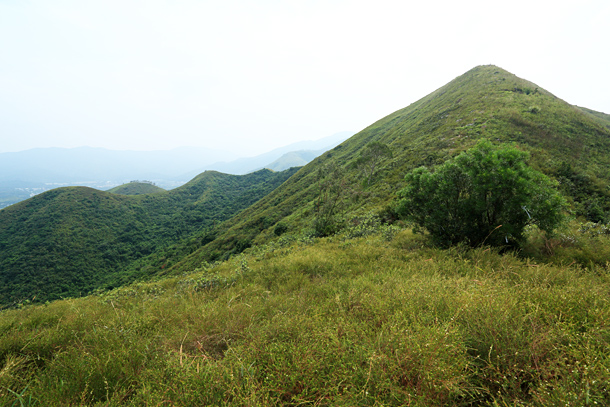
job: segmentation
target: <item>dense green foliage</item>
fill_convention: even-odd
[[[108,192],[116,194],[125,195],[139,195],[155,193],[165,191],[163,189],[150,182],[133,181],[126,184],[121,185],[108,190]]]
[[[379,142],[369,142],[362,150],[359,157],[355,160],[354,164],[362,173],[364,177],[366,185],[370,185],[373,178],[376,174],[378,169],[382,164],[384,160],[392,158],[392,150],[386,145]]]
[[[337,232],[341,225],[341,220],[339,216],[343,208],[345,195],[349,193],[349,185],[346,183],[343,170],[339,167],[335,165],[330,164],[318,169],[316,181],[317,190],[314,202],[314,212],[313,231],[315,236],[320,237],[328,236]]]
[[[564,201],[545,175],[530,168],[526,163],[528,154],[510,146],[494,147],[488,140],[482,140],[474,147],[439,166],[432,172],[425,167],[414,169],[405,176],[407,186],[398,193],[401,198],[396,212],[428,231],[436,243],[446,247],[459,243],[477,246],[485,243],[493,246],[516,245],[522,243],[524,230],[527,225],[537,225],[542,231],[551,232],[561,223]]]
[[[176,190],[148,195],[124,196],[81,188],[58,189],[0,212],[0,289],[9,299],[22,300],[53,286],[47,298],[63,296],[93,280],[101,287],[120,286],[85,297],[28,305],[0,312],[0,404],[13,406],[96,405],[100,406],[227,405],[497,406],[610,405],[610,273],[610,228],[601,222],[571,223],[550,237],[535,227],[525,227],[521,252],[500,252],[492,248],[437,248],[396,221],[393,198],[405,186],[404,175],[418,167],[440,165],[486,138],[494,142],[516,142],[515,159],[523,164],[521,151],[530,153],[530,167],[558,180],[575,216],[607,221],[610,165],[610,123],[605,115],[568,105],[547,92],[494,66],[474,69],[416,103],[377,122],[302,169],[276,174],[264,171],[240,178],[209,172]],[[386,144],[392,153],[377,164],[369,184],[356,163],[372,143]],[[124,286],[136,276],[157,278]]]
[[[122,196],[79,188],[59,189],[0,212],[0,302],[5,304],[36,296],[40,300],[84,294],[97,287],[118,286],[139,277],[187,272],[205,262],[228,258],[251,246],[274,240],[284,233],[303,231],[313,236],[326,236],[350,225],[350,216],[374,211],[388,222],[396,221],[392,200],[396,192],[405,186],[404,175],[417,167],[439,165],[471,147],[482,137],[496,142],[516,142],[520,150],[529,152],[531,167],[558,181],[574,215],[595,222],[608,222],[610,211],[610,121],[607,115],[572,106],[533,84],[493,66],[481,66],[470,71],[417,102],[382,119],[301,169],[273,175],[274,181],[266,182],[267,172],[251,174],[242,179],[209,171],[177,190],[137,196]],[[360,163],[376,145],[387,146],[391,154],[381,154],[367,177]],[[334,175],[327,177],[321,173],[331,168]],[[290,179],[275,190],[291,174]]]
[[[25,300],[43,301],[86,294],[94,289],[122,285],[138,277],[147,277],[163,271],[167,262],[156,257],[151,260],[151,266],[143,269],[142,259],[193,234],[202,233],[265,196],[289,177],[295,170],[279,173],[264,170],[247,175],[236,176],[212,172],[205,172],[183,186],[171,191],[145,195],[124,196],[82,187],[59,188],[4,209],[0,211],[0,304],[8,305]]]
[[[0,405],[89,405],[93,406],[222,405],[481,406],[609,405],[610,381],[610,284],[607,266],[580,267],[536,263],[486,249],[466,250],[437,250],[422,245],[422,238],[405,231],[397,233],[372,225],[364,238],[348,239],[346,234],[318,240],[286,235],[275,244],[254,248],[226,263],[206,266],[183,277],[121,288],[96,296],[0,312]],[[592,239],[579,231],[572,237],[585,246]],[[607,253],[610,249],[607,235],[601,241]]]
[[[475,145],[479,139],[486,138],[494,143],[515,143],[519,149],[530,154],[529,166],[560,182],[559,189],[567,198],[573,215],[597,222],[610,220],[610,121],[607,116],[570,105],[532,83],[517,77],[495,66],[479,66],[418,101],[374,123],[334,149],[325,153],[303,168],[271,194],[216,229],[217,238],[200,248],[193,246],[193,253],[176,261],[174,272],[186,271],[206,261],[222,258],[228,253],[234,252],[239,242],[245,240],[257,245],[277,238],[274,232],[275,223],[280,222],[290,230],[304,230],[309,228],[312,235],[319,234],[314,227],[319,216],[316,203],[325,182],[319,175],[319,169],[331,166],[339,169],[342,176],[334,181],[344,186],[341,208],[333,218],[334,229],[346,226],[350,215],[374,210],[390,222],[396,217],[390,208],[396,192],[405,186],[404,175],[417,167],[438,165]],[[355,163],[361,158],[365,147],[373,142],[389,146],[392,158],[384,158],[376,169],[370,185],[362,184],[363,174]]]

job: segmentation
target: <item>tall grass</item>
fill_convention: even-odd
[[[206,267],[190,275],[126,287],[95,296],[6,311],[0,314],[0,405],[38,405],[151,405],[364,405],[472,406],[477,405],[604,405],[610,403],[610,349],[610,287],[606,267],[540,263],[487,249],[443,251],[425,247],[420,237],[402,231],[389,241],[382,234],[346,240],[340,237],[288,243],[257,249],[223,263]]]

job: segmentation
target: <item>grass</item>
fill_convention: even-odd
[[[76,299],[67,299],[0,312],[0,404],[11,406],[182,406],[186,405],[387,406],[581,406],[610,404],[610,288],[609,279],[610,233],[601,224],[572,225],[550,237],[528,229],[528,243],[519,254],[487,248],[439,250],[428,245],[426,238],[394,225],[380,226],[378,217],[392,218],[390,204],[407,171],[421,165],[433,166],[469,147],[479,138],[515,142],[532,154],[532,166],[560,180],[564,193],[572,198],[575,216],[597,221],[608,218],[608,121],[605,115],[569,106],[545,91],[498,68],[489,66],[476,68],[410,106],[384,118],[295,173],[287,182],[211,232],[197,234],[134,265],[140,274],[158,278]],[[320,189],[315,177],[318,168],[331,164],[342,169],[345,200],[340,216],[341,234],[313,239],[312,225]],[[394,152],[368,186],[363,186],[362,176],[351,164],[370,141],[386,143]],[[207,188],[218,175],[208,173],[176,193],[221,205],[224,194]],[[187,214],[162,205],[170,216],[177,215],[185,225],[196,225],[203,206],[186,205]],[[75,260],[91,262],[91,257],[77,256],[62,264],[85,270]],[[154,202],[151,197],[120,197],[108,194],[108,199]],[[169,233],[179,225],[171,221],[156,231]],[[123,237],[143,236],[131,225]],[[0,241],[0,248],[12,244],[12,239]]]
[[[606,266],[544,263],[488,249],[443,251],[428,247],[423,237],[405,231],[350,238],[343,236],[315,240],[284,237],[263,247],[253,248],[224,263],[204,264],[192,274],[129,286],[92,296],[2,312],[0,318],[0,405],[167,405],[416,405],[420,406],[455,405],[603,405],[609,403],[610,288]]]
[[[404,177],[407,172],[420,166],[431,168],[470,148],[482,137],[494,143],[514,143],[518,148],[530,153],[530,166],[559,181],[561,191],[569,200],[575,215],[597,222],[610,220],[609,178],[610,168],[610,126],[607,115],[572,106],[532,83],[517,77],[495,66],[478,66],[414,103],[375,122],[340,145],[317,158],[268,195],[217,228],[217,239],[193,248],[193,252],[177,260],[173,268],[179,271],[189,270],[198,262],[222,258],[226,253],[235,253],[240,241],[245,239],[253,245],[264,244],[273,238],[273,226],[280,221],[292,232],[300,231],[314,223],[315,205],[320,183],[316,177],[318,171],[326,166],[341,169],[342,176],[333,178],[343,186],[341,215],[350,216],[361,210],[379,212],[392,203],[397,191],[404,187]],[[388,145],[393,157],[382,160],[374,177],[364,185],[363,180],[368,178],[354,165],[367,145],[375,142]],[[269,221],[266,226],[260,219]]]

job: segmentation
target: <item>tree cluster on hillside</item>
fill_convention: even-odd
[[[482,140],[474,147],[439,166],[432,172],[425,167],[414,169],[405,176],[407,186],[398,193],[400,200],[396,211],[417,226],[428,231],[437,244],[448,246],[464,242],[472,246],[487,244],[496,246],[505,245],[517,245],[522,242],[525,226],[532,224],[537,225],[541,230],[552,232],[562,221],[565,202],[548,177],[528,166],[526,162],[528,154],[511,146],[493,146],[488,140]]]

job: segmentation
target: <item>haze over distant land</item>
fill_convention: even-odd
[[[57,188],[0,210],[0,406],[151,406],[333,405],[354,406],[610,406],[610,285],[608,261],[610,254],[610,115],[570,104],[542,86],[490,64],[471,69],[412,104],[383,117],[305,166],[278,172],[264,169],[239,176],[207,170],[178,188],[166,192],[144,182],[132,183],[108,192],[84,187]],[[537,24],[524,12],[515,29]]]
[[[230,174],[244,174],[264,168],[280,171],[292,167],[301,166],[350,137],[354,132],[342,132],[314,141],[304,141],[278,148],[263,154],[251,157],[240,157],[235,153],[219,150],[191,147],[184,147],[166,151],[118,151],[99,148],[83,147],[70,149],[56,148],[41,148],[12,153],[0,153],[0,209],[51,189],[64,186],[86,186],[105,190],[133,180],[144,180],[151,181],[165,189],[173,189],[183,184],[206,170],[215,170]]]
[[[610,114],[609,52],[605,52],[610,34],[610,4],[607,0],[490,2],[481,0],[420,2],[347,0],[277,2],[272,0],[180,1],[31,1],[0,1],[0,153],[34,148],[90,146],[116,150],[168,150],[182,146],[203,147],[253,156],[302,140],[321,137],[346,129],[361,130],[383,115],[408,105],[474,66],[492,63],[531,80],[573,104]]]
[[[542,168],[570,203],[571,215],[594,223],[610,218],[610,117],[569,104],[538,85],[493,65],[475,67],[411,105],[385,116],[303,167],[277,172],[264,169],[244,175],[231,175],[213,171],[202,172],[185,184],[169,191],[159,190],[144,182],[107,192],[83,187],[57,188],[0,210],[0,305],[35,296],[42,302],[105,287],[112,288],[140,278],[172,272],[178,275],[242,252],[250,247],[270,243],[285,233],[292,236],[325,237],[351,228],[353,236],[368,236],[367,228],[397,221],[396,194],[404,184],[405,174],[422,166],[441,168],[460,152],[480,145],[481,139],[492,140],[493,144],[517,143],[533,168]],[[484,178],[505,179],[502,173],[520,171],[518,163],[485,156],[496,162]],[[520,244],[520,237],[500,231],[499,244]],[[541,202],[530,210],[534,217],[548,212],[549,204]],[[388,154],[370,155],[367,151],[376,145],[387,147]],[[459,195],[470,195],[466,186]],[[602,265],[607,264],[607,256],[601,255]],[[513,215],[525,220],[525,213]],[[141,194],[145,188],[152,194]]]

